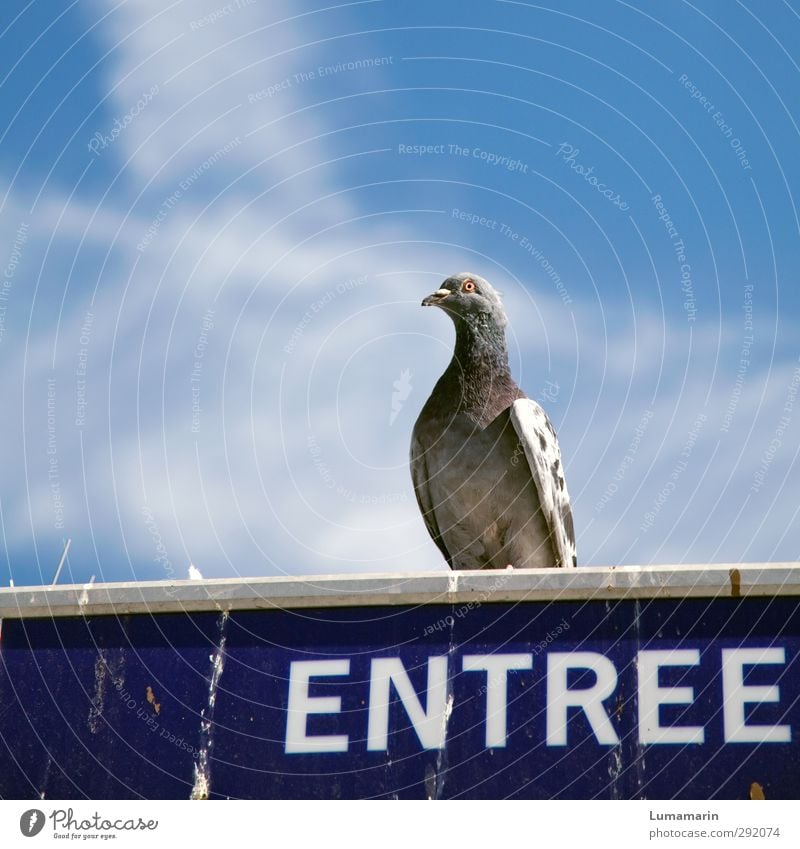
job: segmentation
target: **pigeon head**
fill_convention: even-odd
[[[436,306],[441,308],[451,316],[458,329],[460,325],[466,324],[472,331],[479,333],[483,330],[493,334],[504,331],[506,324],[506,318],[499,293],[483,278],[473,273],[463,272],[445,279],[440,289],[422,300],[422,306]]]

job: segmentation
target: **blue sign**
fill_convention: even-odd
[[[3,620],[0,648],[0,796],[7,798],[179,798],[198,797],[271,798],[748,798],[755,786],[768,798],[800,798],[800,615],[797,598],[771,598],[541,602],[366,607]]]

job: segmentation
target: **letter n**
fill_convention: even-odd
[[[419,739],[424,749],[440,749],[444,747],[446,732],[447,686],[448,663],[446,656],[429,657],[426,702],[426,709],[423,708],[400,658],[385,658],[373,659],[371,663],[367,749],[371,751],[383,751],[388,749],[389,718],[391,689],[393,685]]]

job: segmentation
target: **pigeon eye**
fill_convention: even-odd
[[[475,282],[469,279],[463,282],[462,290],[469,293],[474,292],[476,288]]]

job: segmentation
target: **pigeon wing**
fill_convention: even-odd
[[[543,409],[533,400],[525,398],[516,400],[510,408],[510,416],[520,444],[527,460],[549,530],[557,562],[556,567],[573,567],[577,565],[573,520],[556,433]]]
[[[434,503],[429,487],[428,471],[424,451],[416,436],[412,440],[411,449],[410,466],[416,498],[429,534],[443,555],[451,569],[454,568],[452,560],[443,540],[435,514]]]

